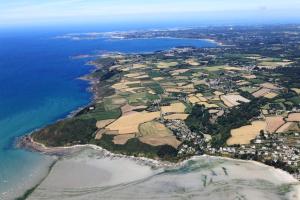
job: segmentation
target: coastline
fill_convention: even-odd
[[[128,156],[119,154],[115,154],[95,145],[76,145],[68,147],[49,148],[41,144],[35,143],[37,145],[41,148],[35,150],[38,150],[42,153],[53,155],[53,153],[64,152],[60,155],[63,161],[64,159],[70,160],[74,155],[76,161],[76,157],[87,150],[92,150],[96,152],[96,156],[95,160],[91,159],[89,162],[89,165],[96,166],[98,162],[96,160],[99,159],[104,159],[110,162],[119,162],[122,160],[135,163],[139,166],[144,167],[150,167],[150,169],[155,170],[161,171],[161,173],[166,172],[176,171],[187,167],[191,164],[190,161],[196,162],[202,159],[205,160],[212,160],[207,163],[210,163],[211,161],[219,163],[221,167],[223,162],[228,163],[227,160],[233,166],[247,166],[250,164],[252,170],[257,168],[263,171],[269,175],[266,178],[267,181],[271,177],[275,178],[271,180],[281,180],[278,184],[283,187],[288,186],[290,189],[286,194],[288,198],[292,200],[296,197],[300,197],[300,190],[299,181],[295,179],[292,175],[280,169],[269,166],[256,161],[242,160],[223,157],[206,155],[194,156],[184,160],[177,163],[170,163],[152,159],[141,157]],[[54,163],[51,168],[49,168],[48,174],[36,185],[28,190],[22,197],[29,197],[32,193],[34,197],[36,188],[40,192],[39,186],[45,187],[44,181],[49,182],[48,176],[53,181],[60,181],[53,178],[53,169],[55,165],[56,172],[55,173],[56,175],[57,169],[64,170],[54,164],[60,162],[59,158],[58,162]],[[228,168],[226,163],[223,169]],[[86,163],[79,160],[76,162],[81,162]],[[50,171],[52,175],[50,177]],[[233,178],[234,178],[237,174]]]
[[[123,158],[130,159],[136,161],[140,161],[140,162],[153,167],[175,167],[180,166],[185,162],[183,161],[175,163],[143,157],[127,156],[129,155],[118,154],[111,152],[99,146],[91,144],[76,145],[72,146],[64,147],[47,147],[43,144],[37,142],[32,139],[30,135],[29,135],[22,137],[18,142],[17,146],[28,150],[34,151],[48,155],[58,156],[62,157],[70,155],[81,151],[85,149],[91,149],[96,150],[102,153],[104,157],[117,158]]]
[[[155,168],[164,167],[177,167],[184,166],[188,161],[195,160],[199,158],[206,158],[208,157],[218,159],[247,163],[252,163],[258,166],[262,167],[266,167],[274,170],[278,173],[278,177],[283,178],[288,182],[295,183],[300,183],[298,179],[291,174],[281,169],[270,166],[258,161],[237,159],[226,157],[209,155],[207,154],[190,156],[190,157],[175,163],[143,157],[139,157],[131,156],[120,154],[116,154],[105,149],[99,146],[91,144],[77,145],[66,147],[47,147],[40,143],[33,141],[31,137],[27,135],[26,139],[22,138],[18,142],[19,147],[38,152],[48,155],[62,156],[62,157],[70,155],[81,151],[87,149],[91,149],[99,151],[103,156],[109,158],[113,159],[122,158],[128,159],[139,162],[141,164],[147,165]],[[300,193],[300,187],[299,189],[299,195]]]
[[[19,146],[26,149],[35,151],[46,154],[60,156],[67,156],[74,153],[78,152],[86,148],[90,148],[101,151],[106,157],[115,158],[126,158],[135,160],[147,165],[150,165],[154,167],[165,166],[170,167],[174,167],[183,165],[187,162],[193,159],[193,157],[200,157],[198,156],[193,156],[183,161],[176,163],[164,163],[163,161],[155,160],[143,157],[139,157],[129,156],[119,154],[115,154],[104,149],[99,146],[94,145],[90,144],[80,145],[76,145],[68,147],[47,147],[40,143],[34,141],[30,135],[21,138]],[[96,94],[95,87],[97,83],[97,80],[87,77],[98,69],[97,65],[92,65],[96,68],[84,76],[78,78],[89,82],[89,86],[87,90],[92,93],[93,97],[89,103],[85,106],[80,107],[73,111],[65,118],[57,120],[58,121],[75,116],[79,112],[83,109],[88,107],[96,101],[98,96]],[[229,158],[220,156],[200,155],[204,157],[208,156],[218,158],[231,160],[235,161],[252,162],[258,165],[271,167],[263,163],[255,161],[248,160],[244,160]],[[293,180],[287,177],[292,175],[283,170],[273,167],[280,175],[277,176],[282,176],[286,178],[290,181]],[[214,40],[206,39],[211,42]],[[176,39],[185,39],[183,38],[175,38]],[[295,182],[299,182],[295,178]],[[169,37],[164,37],[167,38],[174,39]],[[143,39],[142,37],[137,39]],[[204,40],[203,38],[198,40]],[[144,39],[149,39],[148,37]]]
[[[169,162],[160,160],[156,160],[149,158],[141,157],[137,157],[119,154],[115,154],[99,146],[93,144],[89,144],[77,145],[65,147],[46,147],[44,144],[34,141],[30,134],[40,129],[36,129],[27,135],[20,137],[17,142],[16,146],[22,148],[35,151],[49,155],[62,156],[66,156],[80,151],[85,148],[91,148],[96,150],[100,150],[104,152],[106,156],[128,158],[144,161],[149,161],[150,163],[154,163],[158,164],[163,163],[162,165],[171,166],[175,166],[191,159],[195,156],[190,156],[189,158],[181,159],[176,164]],[[96,79],[89,76],[98,70],[102,68],[93,61],[90,61],[86,64],[94,67],[86,74],[77,78],[88,82],[89,86],[85,89],[92,94],[91,101],[86,105],[78,108],[71,112],[64,118],[58,119],[56,122],[73,117],[82,110],[87,108],[93,104],[98,100],[105,97],[104,96],[97,94],[97,85],[100,82]],[[264,166],[268,166],[273,168],[278,169],[282,172],[285,172],[290,175],[293,176],[293,175],[281,169],[270,166],[258,161],[237,159],[220,156],[208,155],[204,154],[200,156],[209,156],[218,158],[222,158],[231,160],[246,161],[255,162],[256,164],[260,164]],[[163,37],[156,37],[154,38],[175,39],[191,39],[189,38]],[[220,45],[217,41],[210,39],[195,39],[198,40],[204,40]],[[125,38],[125,40],[142,39],[152,39],[150,38]],[[293,177],[298,181],[300,181],[295,178],[297,177]]]

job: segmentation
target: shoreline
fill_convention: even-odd
[[[129,156],[120,154],[115,154],[99,146],[92,144],[77,145],[66,147],[46,147],[44,144],[34,141],[31,135],[34,132],[43,128],[42,126],[41,128],[34,130],[27,135],[20,137],[17,142],[17,147],[35,151],[49,155],[64,156],[83,150],[85,148],[91,148],[97,150],[101,150],[105,155],[114,157],[133,158],[136,160],[144,160],[150,161],[153,163],[164,163],[164,165],[169,161],[155,160],[150,158]],[[93,104],[98,100],[104,97],[97,95],[96,87],[99,82],[98,80],[89,76],[101,68],[102,67],[91,61],[90,61],[85,64],[93,67],[87,74],[77,78],[83,81],[87,81],[89,86],[85,89],[92,95],[90,102],[88,104],[79,107],[73,111],[72,111],[65,117],[59,119],[54,123],[73,117],[82,110],[89,107]],[[229,158],[224,156],[217,156],[204,154],[199,156],[209,156],[219,158],[235,160],[242,161],[249,161],[257,163],[262,165],[271,167],[287,173],[295,178],[295,180],[300,181],[291,174],[279,168],[274,167],[258,161],[237,159],[233,158]],[[198,155],[193,155],[188,158],[183,160],[182,159],[175,163],[169,162],[169,165],[175,166],[178,164],[183,163]],[[153,39],[160,38],[169,39],[192,39],[194,38],[187,38],[165,37],[154,37]],[[193,39],[198,40],[208,41],[216,44],[222,46],[223,44],[220,45],[218,42],[212,39]],[[138,39],[151,39],[153,38],[125,38],[125,40]]]
[[[120,154],[116,154],[105,149],[99,146],[91,144],[77,145],[66,147],[47,147],[40,143],[33,141],[30,136],[26,136],[24,142],[24,137],[20,140],[19,147],[38,152],[48,155],[53,155],[62,157],[66,156],[82,151],[86,149],[92,149],[101,152],[105,158],[109,158],[114,159],[123,158],[138,162],[140,164],[150,166],[155,168],[166,167],[180,167],[186,165],[186,163],[192,160],[195,160],[202,157],[204,158],[208,157],[218,159],[233,161],[248,163],[252,163],[258,166],[265,167],[269,168],[274,170],[274,172],[278,173],[278,177],[284,177],[287,182],[294,183],[300,183],[298,179],[291,174],[279,168],[275,168],[274,166],[270,166],[258,161],[250,160],[245,160],[226,157],[221,156],[217,156],[205,154],[201,155],[194,155],[175,163],[170,162],[161,160],[157,160],[149,158],[143,157],[139,157],[131,156]],[[299,192],[300,194],[300,187]]]
[[[111,152],[99,146],[92,144],[75,145],[66,147],[47,147],[43,144],[35,141],[32,139],[30,135],[29,135],[21,137],[18,141],[17,146],[17,147],[41,153],[47,155],[57,156],[62,157],[67,156],[86,149],[91,149],[99,151],[103,154],[103,157],[118,158],[124,158],[136,161],[144,162],[147,165],[154,167],[176,167],[182,165],[182,163],[186,160],[175,163],[143,157],[127,156],[129,155],[118,154]]]
[[[296,182],[300,182],[294,177],[289,173],[281,169],[270,166],[265,164],[261,162],[250,160],[245,160],[230,158],[220,156],[202,155],[196,156],[192,156],[182,161],[175,163],[168,163],[163,161],[142,157],[138,157],[130,156],[119,154],[115,154],[99,146],[90,144],[78,145],[67,147],[47,147],[41,143],[39,143],[33,140],[29,133],[29,135],[22,136],[18,142],[17,146],[28,150],[35,151],[49,155],[54,155],[63,157],[83,150],[89,148],[101,151],[105,157],[113,158],[125,158],[137,161],[143,164],[152,166],[153,167],[176,167],[181,166],[185,164],[189,161],[194,159],[198,157],[211,157],[219,159],[223,159],[237,161],[249,162],[249,161],[261,166],[265,166],[270,167],[274,169],[282,176],[286,178],[289,176],[291,181],[292,176]],[[95,90],[95,85],[98,83],[97,80],[89,77],[87,77],[101,67],[91,63],[90,64],[95,68],[85,75],[77,79],[89,82],[89,85],[86,90],[92,94],[91,100],[86,106],[82,106],[71,112],[65,117],[56,121],[60,121],[65,119],[74,117],[76,114],[85,108],[89,107],[91,104],[95,103],[98,97]],[[159,38],[172,39],[192,39],[190,38],[183,38],[163,37]],[[216,41],[208,39],[197,39],[200,40],[206,40],[210,42],[213,42],[219,45]],[[131,39],[152,39],[150,38],[128,38]],[[39,184],[34,187],[32,193]],[[44,179],[40,183],[48,176],[47,174]],[[32,189],[26,190],[28,191]]]

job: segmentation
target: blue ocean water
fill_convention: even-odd
[[[35,173],[49,163],[50,158],[39,154],[14,148],[14,142],[17,137],[54,122],[59,119],[65,117],[72,111],[90,102],[92,95],[87,91],[88,83],[77,78],[89,72],[93,68],[90,66],[85,66],[86,60],[70,59],[73,56],[92,53],[96,51],[117,51],[126,53],[143,52],[148,52],[167,49],[181,45],[190,45],[200,47],[212,47],[216,45],[207,41],[186,39],[149,39],[127,40],[111,40],[105,39],[77,41],[57,39],[53,39],[58,33],[36,32],[0,34],[0,199],[7,197],[7,193],[19,187],[21,188],[26,185]]]

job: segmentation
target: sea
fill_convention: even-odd
[[[112,52],[133,53],[150,52],[158,50],[166,50],[178,46],[213,47],[217,44],[204,40],[159,38],[161,39],[140,39],[122,40],[102,38],[95,40],[78,40],[56,39],[57,36],[75,32],[73,30],[61,29],[57,30],[53,29],[49,30],[46,28],[40,29],[34,28],[23,30],[19,29],[0,32],[0,199],[12,199],[18,196],[42,180],[47,172],[54,158],[49,156],[16,148],[15,143],[17,138],[66,117],[73,111],[88,104],[92,99],[92,94],[87,90],[90,84],[78,78],[92,71],[94,67],[86,65],[88,59],[73,59],[74,56],[86,54],[95,54],[101,52]],[[119,31],[118,27],[100,29],[100,31]],[[81,32],[94,32],[98,30],[94,29],[86,29]]]

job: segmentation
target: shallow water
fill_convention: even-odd
[[[29,31],[23,32],[4,34],[0,33],[0,199],[9,199],[13,196],[18,195],[42,178],[45,172],[53,160],[53,158],[34,153],[13,148],[16,137],[28,133],[37,128],[42,127],[57,120],[65,117],[72,111],[89,103],[91,99],[91,94],[87,91],[88,83],[77,79],[79,77],[89,72],[93,67],[84,65],[87,60],[76,60],[69,58],[82,54],[94,53],[97,51],[119,51],[127,53],[136,52],[147,52],[166,49],[181,45],[192,45],[200,47],[210,47],[216,45],[206,41],[185,39],[111,40],[104,39],[89,41],[80,41],[60,40],[52,39],[56,36],[63,33],[51,33],[44,32]]]
[[[296,184],[299,189],[299,184],[288,174],[270,167],[259,164],[253,162],[230,160],[212,157],[196,157],[186,162],[180,166],[168,168],[164,167],[153,169],[148,166],[127,158],[110,158],[98,156],[102,154],[94,150],[85,150],[79,154],[58,162],[54,167],[49,175],[33,193],[29,199],[36,200],[41,198],[46,199],[86,199],[125,200],[161,199],[174,200],[188,199],[213,200],[241,199],[246,200],[268,200],[293,199],[295,200],[300,198],[294,189]]]

